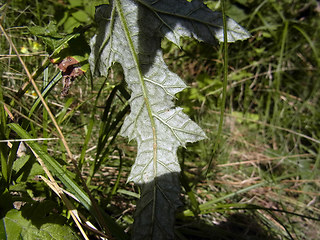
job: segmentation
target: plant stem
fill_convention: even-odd
[[[223,125],[225,108],[226,100],[226,91],[228,80],[228,49],[227,28],[227,24],[225,10],[225,0],[222,0],[221,3],[222,12],[223,20],[224,40],[223,45],[224,51],[223,58],[223,83],[222,100],[220,110],[220,117],[219,122],[218,131],[211,155],[205,176],[206,177],[209,171],[218,146],[220,142],[222,129]]]

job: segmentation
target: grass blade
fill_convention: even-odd
[[[50,156],[46,153],[38,143],[34,141],[31,141],[27,143],[32,149],[35,153],[39,155],[51,173],[53,173],[65,186],[67,190],[76,196],[80,203],[98,219],[97,213],[95,211],[91,201],[87,194],[79,186],[69,175],[69,171],[65,169]],[[120,227],[116,224],[112,218],[100,209],[100,211],[103,215],[104,218],[112,233],[119,239],[128,239],[124,233]],[[33,138],[23,129],[17,124],[11,122],[8,126],[14,131],[22,138],[27,139]]]

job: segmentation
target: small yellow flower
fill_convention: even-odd
[[[20,48],[20,52],[24,54],[29,53],[28,48],[24,46]]]
[[[32,45],[32,51],[34,52],[39,51],[39,50],[41,46],[39,43],[35,42],[33,42]]]

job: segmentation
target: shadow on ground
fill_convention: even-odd
[[[264,226],[251,214],[240,213],[230,214],[227,219],[219,224],[213,226],[205,223],[204,221],[196,221],[184,223],[178,223],[181,225],[176,227],[176,239],[201,240],[208,240],[210,239],[219,240],[275,240],[280,239],[276,236],[272,235],[272,232],[270,231]]]

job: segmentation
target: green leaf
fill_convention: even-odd
[[[31,180],[35,178],[35,176],[41,175],[45,173],[44,172],[42,168],[39,164],[39,163],[35,161],[34,157],[32,157],[28,154],[18,158],[14,161],[13,168],[14,172],[13,176],[13,180],[17,183],[21,181],[23,182],[27,180]],[[10,187],[13,187],[17,185],[14,185]]]
[[[59,44],[60,40],[64,38],[64,36],[58,33],[57,30],[58,30],[56,25],[55,22],[51,21],[47,26],[43,27],[37,26],[29,27],[28,29],[32,34],[37,36],[43,40],[48,46],[50,49],[54,50]]]
[[[131,171],[128,181],[132,181],[142,186],[141,198],[137,208],[133,233],[133,239],[174,239],[173,228],[174,210],[180,204],[179,197],[180,187],[178,177],[180,168],[176,152],[179,146],[184,146],[189,142],[196,142],[206,137],[201,128],[182,112],[182,108],[175,107],[173,102],[175,94],[183,90],[186,86],[182,79],[169,70],[163,59],[161,45],[161,39],[164,37],[179,46],[180,38],[184,36],[214,44],[216,40],[223,41],[223,23],[221,13],[213,12],[200,1],[194,0],[189,3],[184,0],[164,0],[160,1],[146,0],[114,0],[108,6],[104,5],[97,8],[96,17],[100,32],[90,41],[92,50],[89,60],[93,72],[107,76],[108,70],[114,62],[119,62],[123,67],[126,81],[132,92],[130,100],[131,113],[126,118],[121,130],[121,135],[137,140],[138,150],[137,157]],[[251,35],[231,19],[227,20],[229,42],[246,39]]]
[[[84,23],[86,23],[90,21],[90,18],[86,12],[82,10],[79,10],[72,14],[72,16],[78,21]]]
[[[4,191],[0,193],[0,218],[4,217],[6,212],[13,208],[13,201],[12,196],[9,191],[10,190],[6,189]],[[0,239],[6,239],[1,237],[1,234],[0,235]],[[1,229],[1,224],[0,223],[0,227]],[[1,233],[1,230],[0,231]]]
[[[28,144],[31,148],[34,152],[35,151],[44,162],[49,171],[59,178],[62,183],[66,186],[68,191],[72,192],[78,199],[87,209],[91,209],[91,202],[89,198],[86,194],[77,184],[73,179],[69,177],[68,171],[50,156],[45,152],[37,142],[33,141],[29,141]],[[8,126],[17,133],[21,138],[26,139],[32,139],[32,137],[23,129],[17,124],[12,123]]]
[[[31,220],[26,218],[22,216],[21,211],[15,210],[17,209],[13,209],[6,213],[5,217],[1,219],[0,226],[0,239],[13,240],[21,239],[26,240],[66,240],[64,239],[72,240],[79,239],[69,226],[63,225],[62,219],[58,216],[50,216],[46,218],[31,221]]]
[[[77,29],[72,28],[74,32],[66,35],[62,35],[57,32],[58,31],[57,26],[54,22],[51,22],[45,27],[36,26],[28,28],[30,32],[43,40],[48,47],[48,51],[50,55],[54,62],[58,62],[67,57],[70,56],[74,57],[85,71],[88,67],[87,61],[90,50],[85,38],[80,32],[85,30],[81,28]]]
[[[62,35],[58,33],[58,30],[55,22],[51,22],[45,27],[36,26],[30,27],[28,28],[31,33],[42,39],[49,48],[50,55],[51,54],[56,54],[60,52],[60,50],[66,47],[67,42],[73,38],[79,36],[79,33],[66,35]]]
[[[98,219],[97,214],[92,204],[90,199],[84,191],[70,176],[70,172],[67,170],[51,157],[37,142],[33,141],[28,141],[28,144],[33,151],[42,159],[49,171],[63,183],[67,190],[73,194],[86,209],[92,213],[92,215]],[[122,230],[114,221],[114,220],[101,209],[100,210],[103,215],[104,219],[114,235],[118,239],[126,239],[126,235],[124,234]],[[32,139],[32,137],[23,129],[17,124],[13,123],[8,125],[11,129],[17,133],[22,139]]]

